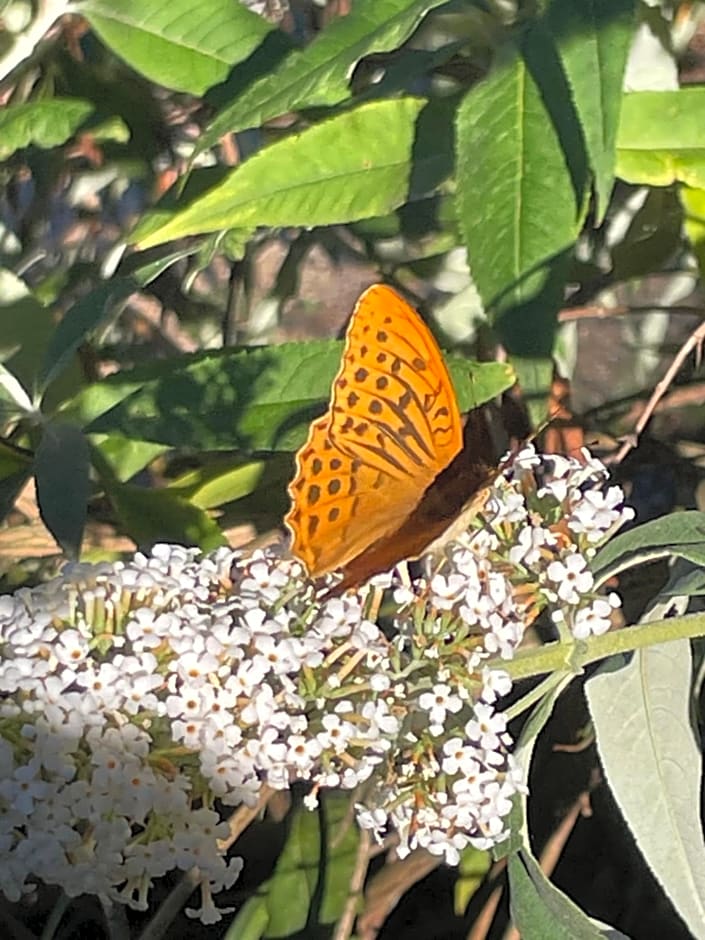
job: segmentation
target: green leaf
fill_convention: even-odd
[[[528,793],[515,795],[510,821],[511,839],[492,850],[495,858],[509,856],[510,910],[514,924],[523,937],[529,940],[542,940],[547,937],[563,940],[591,940],[604,936],[572,901],[556,888],[542,871],[532,855],[529,842],[527,805]],[[527,694],[527,699],[537,700],[522,731],[514,753],[527,781],[536,741],[551,715],[556,702],[561,693],[572,680],[573,672],[553,672],[538,687]],[[512,707],[517,712],[524,705],[521,700]],[[616,933],[605,936],[622,936]]]
[[[234,0],[200,0],[195,4],[190,0],[172,0],[168,3],[150,2],[146,0],[120,0],[119,4],[107,0],[89,0],[81,5],[81,12],[104,42],[133,68],[151,80],[168,88],[201,96],[208,88],[226,79],[232,65],[245,60],[260,44],[273,27],[264,19]]]
[[[701,278],[705,273],[705,188],[692,188],[685,185],[679,187],[679,194],[685,213],[685,230],[692,249],[697,261]]]
[[[634,183],[662,186],[679,181],[696,188],[705,188],[705,126],[701,118],[705,104],[705,86],[691,86],[674,91],[644,91],[625,95],[623,103],[617,142],[618,152],[616,172],[624,180]]]
[[[516,381],[516,375],[511,365],[497,362],[483,363],[457,356],[453,355],[445,357],[451,375],[461,412],[465,412],[486,402],[512,387]]]
[[[705,918],[705,848],[700,817],[701,753],[690,724],[692,666],[689,640],[679,640],[636,652],[627,667],[615,670],[613,663],[586,682],[586,691],[602,765],[608,782],[623,815],[644,857],[678,912],[695,936],[700,936]]]
[[[259,940],[264,936],[269,920],[269,915],[266,896],[258,894],[249,898],[239,910],[224,936],[223,940]]]
[[[248,479],[244,475],[235,481],[231,477],[221,481],[213,481],[212,485],[206,484],[203,490],[198,492],[193,501],[200,505],[202,500],[217,501],[216,505],[227,504],[219,520],[223,528],[237,526],[254,526],[257,532],[267,531],[279,526],[289,506],[287,486],[294,474],[294,464],[293,455],[289,453],[269,454],[266,461],[262,461],[262,470],[256,480],[252,472]],[[228,486],[233,483],[232,492],[228,492]],[[250,492],[243,491],[251,486]]]
[[[571,93],[554,45],[547,31],[537,24],[525,32],[520,47],[506,46],[490,76],[467,93],[459,108],[457,124],[458,204],[461,227],[468,250],[472,276],[486,307],[493,314],[496,327],[509,351],[530,358],[548,358],[552,353],[557,311],[562,302],[569,255],[579,230],[587,189],[587,165],[579,122],[571,101]]]
[[[274,874],[268,883],[268,898],[269,922],[266,933],[267,938],[287,937],[306,927],[310,908],[316,892],[320,874],[321,854],[321,835],[319,814],[298,806],[290,813],[290,823],[287,841],[278,859]]]
[[[613,248],[611,277],[617,282],[645,276],[663,267],[679,249],[682,243],[683,211],[677,195],[673,188],[658,187],[649,190],[642,205],[634,215],[624,236]]]
[[[509,884],[510,908],[513,924],[524,940],[580,940],[629,940],[626,936],[610,926],[602,929],[582,912],[567,896],[552,884],[529,853],[522,852],[509,859]]]
[[[470,902],[477,892],[489,871],[492,863],[492,858],[490,853],[469,846],[462,851],[458,868],[458,878],[454,887],[454,913],[456,917],[462,917],[465,913]]]
[[[126,370],[93,385],[77,396],[65,411],[92,433],[119,433],[135,439],[204,450],[236,449],[250,451],[265,450],[292,451],[304,441],[311,421],[324,410],[342,353],[341,341],[318,341],[240,350],[209,352]],[[485,402],[513,384],[515,375],[507,364],[476,362],[451,356],[448,360],[462,411]]]
[[[42,305],[30,291],[22,280],[6,269],[0,269],[0,360],[32,399],[35,395],[37,378],[46,349],[56,329],[51,311]],[[78,364],[74,361],[71,368],[66,370],[52,387],[48,402],[43,402],[45,411],[49,411],[53,405],[74,392],[81,385],[82,377]],[[6,375],[0,382],[5,388],[0,397],[6,399],[10,390],[10,378]]]
[[[0,441],[0,521],[5,519],[12,508],[19,493],[32,473],[32,462],[29,456]]]
[[[341,917],[350,898],[351,887],[357,862],[360,842],[360,832],[351,815],[351,800],[350,793],[330,791],[321,797],[319,805],[325,834],[327,849],[322,874],[322,893],[318,917],[319,923],[327,925],[335,923]]]
[[[168,450],[168,446],[149,442],[135,440],[116,433],[108,435],[91,435],[91,442],[94,448],[98,450],[110,468],[114,477],[121,482],[126,482],[146,467],[156,458]]]
[[[133,235],[141,248],[151,247],[171,239],[219,230],[255,226],[325,225],[347,222],[388,212],[402,204],[408,198],[412,171],[420,172],[418,161],[413,162],[417,119],[425,103],[421,99],[406,98],[369,103],[290,136],[260,151],[230,172],[221,183],[177,213],[160,228],[141,237],[139,228]],[[428,160],[435,162],[435,155],[429,153]]]
[[[231,501],[244,498],[256,490],[263,476],[267,462],[262,460],[244,462],[240,459],[218,460],[203,467],[189,471],[169,483],[169,489],[176,492],[193,504],[202,509],[212,509]]]
[[[158,542],[169,542],[195,546],[206,552],[226,544],[226,540],[215,522],[206,513],[178,495],[166,489],[149,489],[132,485],[104,481],[107,493],[114,507],[121,526],[141,549]]]
[[[350,896],[350,886],[356,862],[359,842],[359,831],[350,816],[350,794],[329,792],[321,795],[318,811],[309,811],[298,804],[289,815],[288,835],[272,876],[259,890],[258,904],[251,906],[242,922],[239,915],[235,923],[251,930],[249,934],[233,933],[238,939],[242,936],[277,938],[289,937],[304,929],[307,935],[327,936],[328,932],[315,929],[320,925],[330,925],[339,919]],[[269,916],[265,920],[263,905]]]
[[[516,372],[518,381],[522,391],[533,427],[538,427],[547,419],[548,394],[554,374],[555,366],[553,357],[547,356],[525,357],[516,353],[512,358],[511,363]]]
[[[408,38],[426,13],[433,8],[442,4],[446,0],[356,0],[350,12],[329,24],[306,49],[293,51],[273,73],[267,75],[252,84],[211,123],[199,142],[196,153],[209,148],[226,133],[260,126],[273,117],[304,107],[334,105],[350,98],[350,79],[354,65],[364,56],[397,48]]]
[[[76,425],[55,421],[47,421],[42,427],[42,435],[35,454],[34,465],[38,504],[42,520],[66,554],[71,558],[78,558],[87,514],[87,502],[89,490],[90,449],[83,433]]]
[[[697,511],[684,511],[674,513],[648,522],[615,536],[596,555],[591,565],[596,581],[601,584],[620,572],[652,560],[667,557],[679,557],[705,567],[705,513]]]
[[[572,670],[553,673],[526,695],[525,700],[520,700],[513,706],[514,714],[519,714],[534,703],[531,712],[522,729],[520,737],[515,748],[515,758],[522,771],[525,782],[529,780],[531,764],[537,739],[550,717],[560,695],[574,677]],[[522,850],[530,856],[527,807],[529,795],[527,791],[515,794],[509,820],[509,838],[493,847],[492,854],[495,859],[503,858]]]
[[[37,377],[38,390],[43,392],[65,368],[89,333],[98,327],[110,316],[114,315],[130,294],[135,291],[137,285],[130,279],[117,278],[95,288],[68,309],[57,326],[49,341],[44,360]]]
[[[0,110],[0,159],[5,160],[17,150],[33,145],[37,147],[48,149],[65,143],[87,119],[93,113],[93,106],[90,102],[78,99],[56,97],[50,100],[35,101],[24,104],[6,106]]]
[[[604,217],[613,183],[616,158],[616,140],[622,97],[622,87],[627,58],[635,26],[635,0],[591,0],[587,3],[552,0],[546,16],[546,22],[555,40],[560,59],[567,77],[584,136],[585,144],[594,178],[596,201],[596,224]]]

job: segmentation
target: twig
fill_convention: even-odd
[[[352,935],[359,902],[361,898],[370,860],[371,837],[369,831],[361,829],[354,869],[350,881],[350,888],[343,912],[337,923],[333,936],[333,940],[347,940]]]
[[[361,940],[372,940],[376,937],[389,914],[397,905],[402,896],[414,885],[420,881],[441,864],[441,859],[422,849],[416,849],[403,859],[389,863],[377,872],[368,884],[365,893],[364,908],[357,917],[356,934]]]
[[[162,903],[140,935],[140,940],[160,940],[167,935],[167,931],[173,921],[179,913],[201,881],[201,874],[199,869],[194,866],[184,874]]]
[[[218,845],[220,849],[224,851],[230,848],[248,826],[264,809],[269,801],[276,791],[264,784],[260,789],[259,797],[257,803],[251,807],[243,805],[233,812],[228,821],[230,832],[227,838],[219,841]]]
[[[489,934],[496,915],[499,904],[505,889],[505,882],[499,882],[492,890],[478,915],[474,918],[473,923],[467,935],[467,940],[485,940]],[[506,858],[494,864],[488,876],[488,882],[497,881],[506,868]]]
[[[558,317],[559,322],[563,323],[586,319],[606,319],[615,317],[632,316],[638,314],[661,313],[665,315],[675,314],[682,315],[700,315],[703,310],[699,307],[688,305],[662,305],[656,304],[634,305],[621,305],[610,306],[599,304],[586,304],[588,305],[565,308],[559,312]]]
[[[621,305],[610,307],[598,304],[584,305],[586,306],[565,308],[559,312],[558,317],[559,322],[564,323],[584,319],[602,319],[627,315],[631,312],[629,307],[625,305]]]
[[[629,452],[637,446],[640,436],[650,419],[659,402],[664,395],[686,359],[695,348],[699,358],[701,346],[705,340],[705,319],[693,332],[679,350],[664,376],[656,386],[642,414],[637,422],[633,432],[624,440],[617,454],[605,461],[611,464],[618,464],[622,462]]]

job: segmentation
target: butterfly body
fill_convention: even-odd
[[[334,381],[329,410],[312,424],[307,442],[296,455],[296,476],[288,488],[293,504],[285,520],[293,535],[292,552],[303,561],[312,578],[342,568],[343,580],[336,590],[355,585],[405,559],[416,557],[445,529],[489,472],[487,464],[476,462],[471,468],[472,480],[457,481],[458,471],[453,465],[463,446],[463,426],[452,382],[435,339],[419,315],[390,287],[375,284],[362,295],[349,322],[341,367]]]

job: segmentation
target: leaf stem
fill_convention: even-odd
[[[609,632],[601,636],[594,636],[586,640],[557,641],[540,647],[520,651],[512,661],[503,663],[502,667],[514,680],[551,673],[568,668],[579,675],[586,665],[616,654],[628,652],[677,639],[705,636],[705,613],[699,613],[656,621]]]

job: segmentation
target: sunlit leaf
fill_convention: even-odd
[[[42,148],[51,148],[65,143],[88,118],[93,113],[93,106],[90,102],[80,99],[56,97],[52,99],[36,101],[14,105],[5,105],[0,111],[0,159],[5,160],[17,150],[31,145]]]
[[[598,552],[591,565],[597,582],[602,583],[622,571],[655,559],[675,556],[683,558],[701,566],[705,565],[705,513],[697,511],[685,511],[670,514],[635,527],[614,537]]]
[[[115,509],[120,525],[139,547],[146,548],[158,542],[169,542],[196,546],[205,551],[211,551],[227,542],[215,521],[206,513],[177,494],[166,489],[151,489],[132,485],[107,482],[106,487],[108,495]]]
[[[705,127],[701,119],[705,103],[705,87],[692,85],[675,91],[643,91],[625,95],[622,110],[617,141],[618,153],[616,173],[628,182],[662,186],[679,181],[696,188],[705,188]]]
[[[125,370],[89,387],[66,406],[66,413],[92,433],[117,433],[143,441],[208,450],[295,450],[305,439],[310,421],[324,410],[334,377],[339,367],[343,344],[337,341],[316,341],[230,351],[209,352]],[[512,385],[516,379],[510,367],[501,363],[481,363],[452,356],[448,361],[462,411],[487,401]]]
[[[243,4],[229,0],[200,0],[195,4],[189,0],[172,0],[168,3],[150,3],[143,0],[120,0],[119,4],[104,0],[86,0],[81,6],[81,11],[104,42],[136,70],[155,82],[169,88],[198,95],[226,78],[231,67],[251,54],[273,27],[264,19],[251,11]]]
[[[615,147],[622,97],[622,89],[627,58],[635,27],[635,0],[592,0],[586,3],[551,0],[545,19],[555,40],[558,54],[571,88],[571,95],[583,132],[590,165],[593,172],[596,198],[596,222],[603,218],[613,184],[616,155]]]
[[[221,183],[176,213],[159,228],[143,236],[139,229],[132,236],[142,249],[189,235],[254,226],[325,225],[351,221],[388,212],[402,204],[409,195],[413,167],[418,172],[418,159],[413,163],[417,119],[425,103],[422,99],[406,98],[365,104],[270,145],[232,170]],[[435,160],[437,155],[429,153],[428,160]]]
[[[357,0],[348,14],[333,21],[303,51],[293,51],[275,71],[251,85],[213,121],[199,142],[198,152],[211,146],[226,133],[260,126],[269,119],[299,108],[337,104],[350,96],[350,80],[353,67],[360,58],[369,54],[398,48],[408,37],[429,10],[446,0]]]

